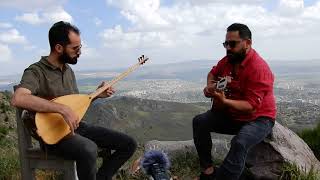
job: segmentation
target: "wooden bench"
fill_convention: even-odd
[[[47,154],[38,147],[35,147],[32,143],[32,139],[29,132],[25,127],[21,118],[22,113],[21,109],[17,108],[16,111],[17,130],[18,134],[18,146],[20,159],[21,171],[21,180],[35,180],[35,169],[49,169],[61,171],[64,173],[63,178],[66,180],[73,180],[77,179],[76,170],[76,166],[75,161],[67,160],[51,155]]]

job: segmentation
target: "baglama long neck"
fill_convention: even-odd
[[[122,79],[125,78],[125,77],[136,69],[146,61],[149,59],[147,58],[142,62],[140,62],[136,64],[131,67],[126,71],[122,73],[116,77],[111,81],[105,85],[99,88],[94,92],[89,95],[91,99],[93,99],[102,93],[107,89],[115,84]]]

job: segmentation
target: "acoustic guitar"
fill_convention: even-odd
[[[127,76],[127,75],[146,62],[150,58],[145,58],[143,54],[138,60],[138,63],[132,66],[126,71],[122,73],[111,81],[105,85],[99,88],[94,92],[90,94],[72,94],[59,97],[52,100],[51,101],[69,106],[78,116],[80,121],[86,112],[93,99],[102,93],[107,89],[112,86],[120,80]],[[66,123],[61,114],[57,113],[43,113],[37,112],[35,118],[35,122],[37,129],[37,133],[42,139],[45,143],[50,144],[55,144],[71,132],[69,125]]]
[[[219,79],[216,83],[216,88],[218,91],[222,91],[226,92],[227,91],[226,86],[227,88],[228,78],[229,77],[221,77],[220,80]],[[214,109],[214,100],[215,99],[211,98],[211,106],[210,104],[211,110]]]

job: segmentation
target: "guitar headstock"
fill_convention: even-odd
[[[149,58],[148,58],[143,55],[139,57],[138,60],[141,65],[145,63]]]

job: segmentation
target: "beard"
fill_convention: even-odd
[[[69,64],[73,64],[71,65],[77,64],[77,60],[79,56],[77,56],[73,58],[68,55],[64,50],[63,53],[63,54],[59,56],[59,61],[64,64],[66,63]]]
[[[227,54],[228,60],[231,64],[236,64],[240,63],[245,59],[246,55],[246,49],[242,48],[244,49],[242,49],[238,52],[232,52],[229,50],[227,50]]]

